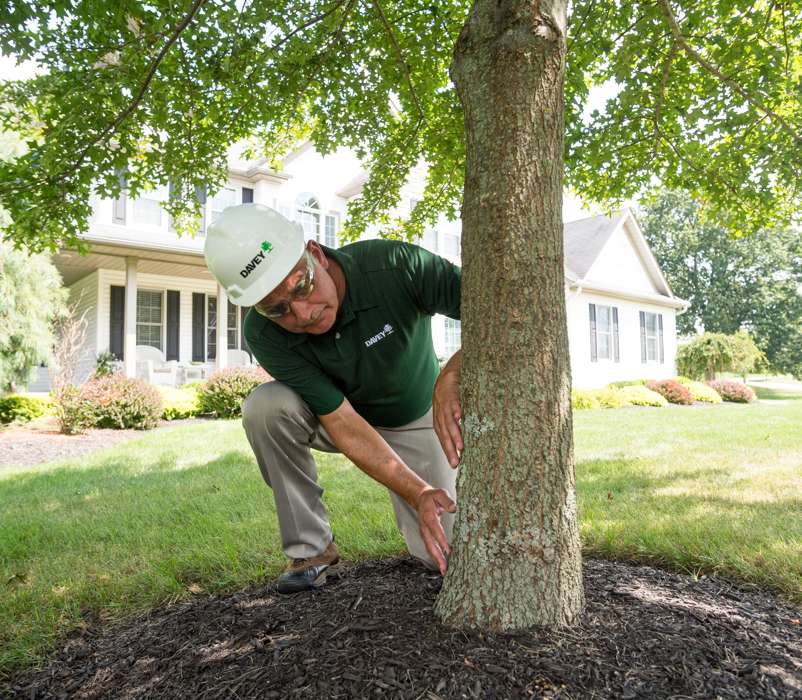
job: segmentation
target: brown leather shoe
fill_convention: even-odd
[[[293,559],[278,579],[277,587],[279,593],[288,594],[319,588],[325,581],[327,570],[339,561],[339,553],[333,540],[322,553],[306,559]]]

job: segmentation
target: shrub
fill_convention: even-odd
[[[622,390],[610,386],[596,390],[592,394],[602,408],[620,408],[628,405],[622,394]]]
[[[688,389],[695,401],[717,404],[722,402],[722,398],[715,390],[703,383],[691,380],[684,377],[677,377],[677,381]]]
[[[663,396],[668,402],[681,405],[689,405],[693,404],[694,400],[690,391],[687,387],[675,380],[671,379],[655,381],[647,383],[647,388]]]
[[[592,391],[573,389],[571,397],[572,407],[574,410],[597,409],[600,407],[600,403]]]
[[[731,335],[717,333],[704,333],[678,348],[676,360],[679,373],[694,379],[713,380],[718,372],[732,371],[744,376],[758,366],[766,363],[765,356],[757,347],[749,334],[745,331],[740,331]]]
[[[217,371],[197,390],[201,413],[213,413],[220,418],[232,418],[241,415],[241,405],[245,398],[259,385],[270,380],[270,376],[259,367],[233,367]]]
[[[753,390],[746,385],[740,382],[732,380],[715,380],[707,382],[707,385],[718,393],[724,401],[743,403],[748,403],[754,401],[756,396]]]
[[[197,390],[193,387],[184,386],[180,388],[158,385],[157,389],[162,397],[163,405],[162,418],[166,420],[173,420],[193,417],[197,415],[200,409]]]
[[[7,424],[15,421],[21,423],[26,423],[45,414],[49,408],[51,402],[39,398],[16,395],[10,395],[0,399],[0,424]]]
[[[97,427],[121,429],[129,428],[140,429],[148,429],[156,426],[162,413],[162,398],[156,389],[142,380],[127,378],[120,374],[113,374],[88,381],[81,389],[82,398],[91,405],[94,418],[94,423]]]
[[[620,389],[621,399],[630,405],[660,407],[666,407],[668,404],[667,400],[661,395],[642,385],[634,385]]]
[[[96,363],[93,377],[98,378],[110,375],[119,370],[120,362],[112,352],[108,351],[103,351],[96,356]]]
[[[55,411],[59,424],[61,432],[70,435],[83,433],[95,424],[95,417],[92,404],[84,397],[81,388],[71,385],[66,385],[55,396]]]
[[[645,379],[634,379],[630,380],[623,380],[609,383],[608,385],[609,387],[618,388],[623,388],[629,386],[646,385],[649,380]]]

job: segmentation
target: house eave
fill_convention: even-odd
[[[579,280],[573,281],[569,280],[568,285],[570,289],[580,292],[588,291],[600,294],[634,301],[643,302],[684,310],[690,306],[689,302],[678,298],[634,290],[608,285],[586,280]]]
[[[262,164],[247,168],[243,168],[229,167],[229,173],[234,176],[244,179],[251,183],[255,183],[260,181],[264,181],[276,184],[283,184],[292,178],[291,175],[277,171]]]

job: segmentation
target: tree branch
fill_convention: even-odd
[[[151,63],[145,76],[136,94],[126,108],[120,112],[114,120],[103,129],[95,139],[85,146],[71,166],[61,173],[52,180],[63,180],[70,172],[74,172],[82,163],[91,148],[116,131],[123,121],[137,109],[155,75],[157,69],[169,50],[189,24],[199,9],[204,4],[205,0],[194,0],[188,12],[175,28],[167,41]]]
[[[688,56],[709,73],[715,77],[722,83],[728,86],[742,97],[754,108],[768,116],[786,132],[790,135],[797,144],[802,145],[802,137],[782,117],[765,105],[757,98],[750,93],[737,82],[727,77],[715,66],[704,58],[700,53],[690,46],[682,33],[668,0],[658,0],[676,42]]]
[[[374,0],[374,5],[390,38],[396,53],[397,59],[403,73],[414,103],[419,114],[420,120],[424,120],[425,116],[420,103],[416,92],[411,80],[409,69],[404,58],[402,51],[392,27],[388,21],[380,4],[379,0]]]
[[[661,113],[665,98],[665,90],[667,86],[671,65],[678,49],[677,42],[673,41],[669,50],[664,60],[658,94],[657,93],[653,114],[653,140],[652,153],[654,159],[657,148],[657,144],[660,139],[660,130],[659,126]]]

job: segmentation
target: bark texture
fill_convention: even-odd
[[[476,0],[456,47],[451,73],[464,107],[467,156],[463,216],[463,350],[461,382],[465,450],[458,480],[458,510],[449,569],[434,610],[447,625],[505,631],[576,623],[584,604],[575,492],[569,365],[565,303],[562,222],[563,144],[563,85],[565,58],[566,1]]]

